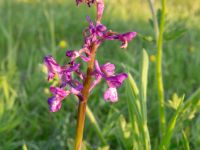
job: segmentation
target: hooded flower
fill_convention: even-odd
[[[48,70],[48,80],[50,80],[54,78],[56,73],[58,73],[59,74],[62,70],[60,65],[59,67],[59,65],[52,56],[47,56],[45,57],[44,58],[44,62]]]
[[[128,42],[132,40],[137,34],[136,32],[129,32],[122,34],[118,34],[110,36],[104,37],[108,40],[116,40],[116,39],[122,42],[121,47],[121,48],[125,49],[123,48],[127,48],[128,44]]]
[[[54,96],[48,99],[48,102],[50,109],[51,112],[57,112],[59,109],[60,111],[60,109],[62,105],[61,101],[67,96],[68,96],[70,92],[69,91],[65,91],[64,89],[56,87],[51,86],[50,89],[51,92]]]
[[[70,63],[64,66],[60,66],[55,60],[52,56],[48,56],[44,57],[44,62],[48,70],[48,80],[50,80],[54,78],[57,73],[61,81],[61,87],[64,87],[70,80],[71,82],[71,76],[72,72],[79,72],[80,64]]]
[[[50,89],[51,93],[55,96],[49,98],[48,101],[48,102],[50,109],[51,112],[56,112],[61,109],[62,103],[61,103],[63,99],[69,95],[70,94],[72,94],[78,96],[80,99],[81,97],[81,90],[83,89],[83,85],[77,80],[70,80],[69,85],[69,90],[64,90],[64,87],[57,87],[51,86]]]
[[[123,82],[128,76],[126,73],[121,73],[117,75],[114,75],[115,67],[115,65],[110,63],[106,63],[105,65],[99,66],[97,59],[95,62],[96,74],[99,75],[106,80],[107,83],[109,88],[108,88],[104,94],[104,99],[107,101],[116,102],[118,99],[117,88],[121,86]]]

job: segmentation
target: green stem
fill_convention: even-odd
[[[91,74],[93,70],[97,47],[99,47],[94,43],[93,42],[92,47],[90,58],[91,59],[88,63],[87,73],[86,78],[84,82],[84,87],[82,91],[82,98],[79,103],[78,113],[77,124],[76,133],[75,146],[75,150],[81,150],[82,141],[84,128],[85,120],[86,110],[87,104],[89,93],[90,86],[92,78]]]
[[[162,68],[162,60],[163,42],[163,35],[165,23],[165,14],[166,4],[166,0],[161,0],[162,4],[162,13],[160,25],[159,34],[157,44],[157,59],[156,66],[157,84],[159,100],[159,111],[160,119],[159,117],[161,131],[161,135],[162,137],[165,133],[166,127],[165,108],[164,103],[164,89],[163,85]]]

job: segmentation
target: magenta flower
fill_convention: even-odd
[[[128,76],[126,73],[115,74],[115,64],[107,63],[103,65],[99,66],[98,62],[95,58],[96,52],[98,48],[103,42],[111,40],[119,40],[121,43],[121,48],[127,48],[128,44],[137,34],[136,32],[130,32],[122,33],[114,32],[101,23],[102,16],[104,11],[104,0],[76,0],[77,5],[82,3],[86,3],[89,7],[90,6],[95,3],[97,12],[96,20],[94,23],[87,15],[86,19],[90,25],[83,31],[84,41],[83,46],[78,50],[67,50],[66,55],[70,61],[65,65],[60,66],[52,56],[48,56],[44,57],[44,62],[48,70],[48,80],[54,79],[57,74],[59,81],[57,87],[51,86],[50,90],[53,95],[53,97],[48,98],[48,102],[51,112],[56,112],[61,109],[62,101],[70,94],[77,96],[80,102],[88,98],[87,97],[94,88],[103,79],[105,80],[108,86],[107,90],[104,93],[104,101],[114,102],[118,101],[118,96],[117,89],[122,85],[124,81]],[[81,63],[76,63],[79,56],[83,63],[88,63],[89,68],[85,73],[81,71]],[[85,90],[88,93],[84,95]],[[83,89],[86,88],[87,90]],[[95,63],[95,69],[94,66]]]
[[[57,112],[59,109],[60,111],[60,109],[62,105],[61,101],[67,96],[68,96],[70,92],[68,91],[66,91],[61,88],[51,86],[50,89],[51,92],[54,96],[48,99],[48,103],[50,107],[50,111],[53,112]]]
[[[104,99],[107,101],[116,102],[118,99],[117,89],[115,89],[121,86],[123,82],[128,76],[126,73],[121,73],[117,75],[114,75],[115,71],[115,65],[110,63],[106,63],[105,65],[99,66],[97,59],[95,62],[96,74],[96,76],[101,77],[105,79],[107,83],[109,88],[106,91],[104,95]]]
[[[129,32],[122,34],[118,34],[110,36],[108,36],[104,37],[108,40],[116,40],[116,39],[122,42],[121,47],[122,48],[127,48],[128,44],[128,42],[129,42],[138,34],[135,32]]]

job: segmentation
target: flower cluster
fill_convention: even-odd
[[[76,62],[77,58],[81,58],[85,63],[90,62],[93,56],[91,56],[91,52],[95,45],[96,50],[104,41],[113,40],[119,40],[121,43],[121,48],[125,48],[128,46],[128,42],[132,40],[136,36],[136,32],[129,32],[121,34],[107,29],[107,27],[102,24],[101,21],[104,9],[104,0],[76,0],[77,4],[85,3],[89,5],[96,4],[97,10],[97,16],[95,24],[88,16],[86,18],[89,24],[88,28],[85,29],[83,33],[84,37],[84,44],[80,50],[66,50],[66,56],[70,59],[69,63],[61,67],[52,56],[47,56],[44,58],[44,62],[48,69],[48,80],[54,79],[56,75],[60,78],[60,82],[58,87],[51,86],[50,89],[51,92],[54,96],[48,99],[48,103],[50,107],[50,111],[53,112],[60,110],[62,104],[62,100],[70,94],[76,95],[80,101],[83,100],[82,92],[84,88],[84,84],[86,80],[87,74],[83,73],[80,69],[80,64]],[[90,85],[89,92],[91,92],[94,87],[103,79],[107,82],[108,88],[104,93],[104,97],[105,101],[116,102],[118,98],[117,88],[119,88],[127,77],[126,73],[115,74],[115,65],[110,63],[109,62],[103,65],[99,65],[98,61],[95,60],[93,69],[89,75],[92,77],[92,81]]]

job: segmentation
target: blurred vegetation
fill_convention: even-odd
[[[70,96],[63,104],[62,110],[57,113],[50,113],[48,109],[47,98],[50,94],[48,90],[49,84],[46,80],[46,70],[43,64],[43,57],[49,54],[54,55],[60,64],[66,61],[65,53],[66,49],[79,49],[83,43],[82,34],[82,30],[88,25],[84,16],[92,14],[93,20],[95,16],[95,10],[92,6],[91,10],[82,5],[78,8],[73,0],[0,0],[0,149],[4,150],[25,149],[73,149],[73,141],[75,134],[77,105],[74,97]],[[153,145],[152,149],[158,149],[158,102],[156,93],[155,74],[155,61],[156,49],[150,11],[146,0],[111,0],[106,2],[106,7],[103,22],[107,27],[115,31],[137,31],[139,34],[135,40],[131,42],[127,50],[122,50],[119,48],[120,42],[107,42],[102,45],[98,52],[98,59],[102,62],[111,62],[116,64],[119,72],[125,70],[129,70],[136,81],[140,82],[140,60],[142,56],[142,49],[145,48],[150,56],[147,96],[148,102],[148,125],[150,133],[151,144]],[[167,14],[166,27],[164,37],[164,84],[166,97],[170,100],[166,105],[168,105],[167,114],[168,119],[172,114],[173,109],[179,107],[179,102],[184,94],[187,100],[189,95],[199,88],[200,84],[200,41],[200,9],[199,0],[187,1],[189,0],[167,0]],[[130,149],[130,143],[131,123],[129,122],[127,100],[127,92],[124,87],[120,89],[120,99],[118,103],[112,105],[103,101],[103,92],[106,87],[102,84],[96,88],[90,97],[89,105],[95,116],[105,141],[100,140],[97,131],[87,118],[84,138],[84,145],[85,149],[97,149],[102,150],[111,149]],[[175,134],[174,134],[170,149],[175,150],[184,149],[187,145],[187,140],[192,150],[198,150],[200,146],[200,129],[199,125],[200,121],[200,117],[197,113],[200,107],[192,109],[184,120],[178,120]],[[160,7],[159,2],[155,6]]]

